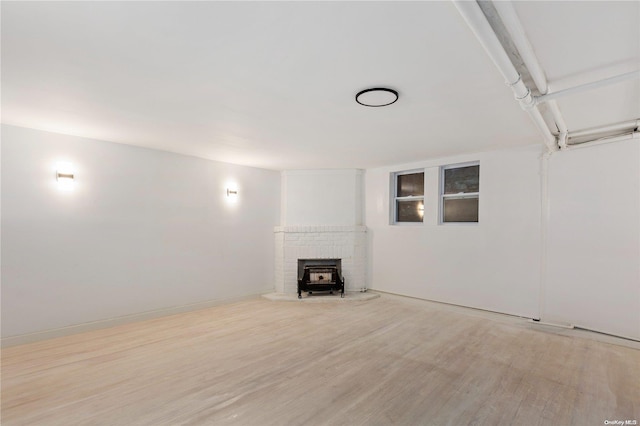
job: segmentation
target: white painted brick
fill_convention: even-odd
[[[365,226],[289,226],[287,227],[274,227],[275,249],[275,287],[277,292],[292,293],[297,292],[297,260],[304,258],[342,258],[342,266],[347,290],[357,291],[363,288],[365,283],[367,236]]]

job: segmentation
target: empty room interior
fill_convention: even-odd
[[[638,425],[640,412],[640,1],[470,1],[394,2],[154,2],[1,2],[1,424],[6,425],[559,425]]]

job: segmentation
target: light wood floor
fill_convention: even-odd
[[[605,420],[637,420],[640,424],[640,350],[632,348],[540,331],[522,319],[461,310],[427,302],[385,295],[367,302],[309,304],[256,299],[2,350],[2,425],[256,425],[603,425]]]

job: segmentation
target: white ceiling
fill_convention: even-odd
[[[2,119],[4,123],[165,150],[211,159],[271,169],[366,168],[496,148],[541,143],[540,133],[523,110],[451,2],[2,2]],[[515,2],[514,4],[554,91],[592,78],[602,78],[640,68],[640,2]],[[637,79],[557,101],[571,131],[640,117],[640,89]],[[354,102],[358,90],[383,85],[399,91],[399,102],[384,108],[366,108]]]

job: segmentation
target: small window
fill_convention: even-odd
[[[441,223],[477,223],[479,219],[479,163],[469,163],[462,165],[453,165],[441,167]]]
[[[393,197],[393,218],[392,223],[422,223],[424,214],[424,172],[411,171],[396,173],[393,176],[393,187],[392,191]]]

